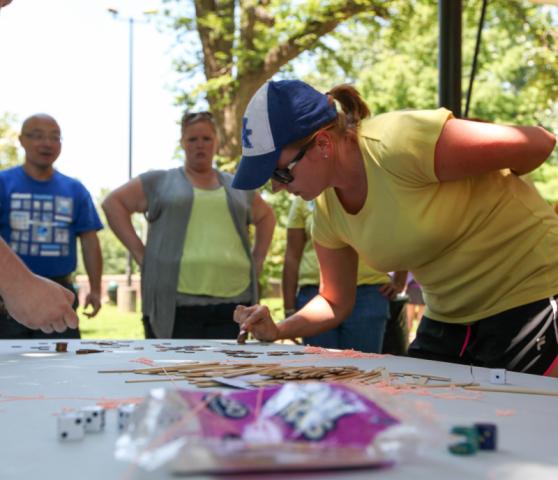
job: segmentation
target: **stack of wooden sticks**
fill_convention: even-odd
[[[407,373],[391,373],[382,367],[369,371],[365,371],[353,366],[324,367],[312,366],[283,366],[279,364],[261,363],[231,364],[216,362],[202,362],[198,363],[184,363],[162,367],[157,367],[127,370],[103,370],[98,373],[130,373],[142,375],[154,375],[159,378],[126,380],[126,383],[153,382],[169,381],[174,382],[184,380],[200,388],[218,387],[223,385],[214,378],[235,378],[256,375],[258,377],[247,381],[253,387],[277,385],[292,381],[315,381],[348,382],[369,385],[380,382],[388,383],[394,386],[417,387],[437,387],[464,386],[460,384],[450,383],[452,379],[430,375]],[[446,383],[428,384],[433,381]]]

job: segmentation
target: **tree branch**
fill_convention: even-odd
[[[230,73],[232,69],[232,55],[234,36],[234,14],[235,0],[195,0],[195,4],[197,23],[197,28],[202,45],[204,61],[204,69],[205,75],[208,80]]]
[[[302,32],[291,36],[288,40],[283,43],[278,45],[267,54],[264,63],[264,69],[268,76],[271,76],[278,71],[283,66],[303,52],[310,49],[318,43],[320,38],[332,31],[343,22],[360,13],[367,12],[386,19],[389,15],[387,9],[361,0],[348,0],[347,2],[334,5],[327,9],[321,16],[320,20],[311,20],[303,27]]]
[[[265,9],[269,6],[270,0],[240,0],[239,4],[242,16],[240,34],[240,41],[244,48],[250,49],[254,49],[254,39],[256,35],[256,27],[258,23],[270,28],[275,25],[275,18]]]

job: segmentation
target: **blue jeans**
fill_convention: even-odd
[[[380,285],[359,285],[357,289],[355,305],[352,312],[339,326],[321,334],[303,339],[306,344],[327,348],[344,349],[353,349],[370,353],[380,353],[382,349],[385,327],[389,317],[389,300],[379,292]],[[304,286],[299,289],[296,299],[296,306],[297,310],[301,308],[309,301],[318,294],[318,286]]]

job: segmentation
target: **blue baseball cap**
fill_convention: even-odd
[[[259,88],[248,104],[243,118],[242,135],[242,157],[232,184],[234,188],[246,190],[260,187],[270,179],[277,165],[282,149],[286,146],[311,134],[336,118],[337,113],[334,105],[329,102],[327,95],[321,93],[302,81],[296,80],[284,80],[280,81],[269,81]]]

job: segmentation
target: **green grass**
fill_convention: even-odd
[[[97,338],[110,339],[144,339],[144,334],[140,311],[129,313],[120,311],[116,306],[106,303],[102,307],[96,317],[90,319],[84,316],[79,308],[78,313],[80,320],[80,327],[82,338],[87,339]]]
[[[78,312],[80,319],[80,328],[83,339],[93,339],[97,338],[108,339],[143,339],[144,335],[143,326],[141,320],[141,311],[129,313],[120,311],[116,306],[107,303],[103,305],[97,316],[91,319],[88,318],[83,315],[81,309]],[[269,307],[275,320],[283,319],[283,306],[282,299],[278,298],[264,298],[261,302]]]

